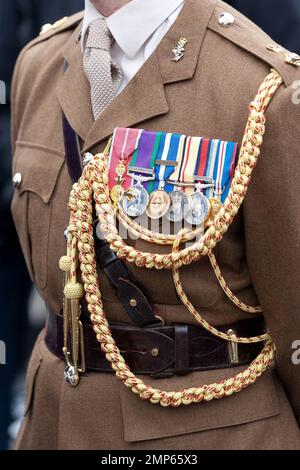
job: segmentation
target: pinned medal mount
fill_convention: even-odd
[[[209,199],[203,194],[203,190],[210,188],[214,188],[214,179],[205,176],[201,177],[195,176],[195,183],[183,183],[169,180],[165,183],[175,185],[178,189],[169,193],[164,190],[164,184],[160,183],[159,188],[154,191],[149,195],[146,189],[144,188],[143,183],[155,180],[154,172],[140,168],[135,168],[127,173],[136,183],[125,192],[122,186],[122,182],[118,179],[116,184],[111,190],[110,195],[116,209],[121,209],[128,216],[133,218],[140,217],[145,214],[152,220],[158,220],[165,217],[171,222],[176,223],[184,221],[193,226],[203,226],[216,216],[222,206],[220,199],[214,190],[215,197]],[[186,194],[183,189],[187,187],[194,188],[193,194]],[[120,165],[121,171],[125,170],[125,166]],[[140,173],[134,173],[137,169]],[[144,175],[140,174],[144,171]]]
[[[108,179],[110,195],[117,216],[124,215],[131,218],[142,217],[145,213],[150,220],[159,220],[165,217],[169,222],[179,224],[185,221],[188,226],[201,227],[209,227],[222,207],[228,193],[238,153],[238,143],[187,135],[128,128],[116,128],[112,139],[108,162]]]

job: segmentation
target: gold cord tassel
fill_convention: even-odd
[[[64,308],[63,312],[64,318],[64,345],[63,350],[66,360],[65,379],[73,386],[77,386],[80,379],[79,372],[85,372],[83,338],[83,332],[82,325],[80,321],[81,309],[80,300],[83,296],[83,286],[77,282],[77,276],[76,272],[77,266],[77,243],[75,235],[68,235],[68,255],[61,258],[59,264],[61,269],[64,273]],[[80,355],[81,357],[81,367],[79,367]]]

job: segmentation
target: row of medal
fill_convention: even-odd
[[[202,226],[217,213],[225,200],[235,164],[238,147],[237,143],[178,134],[127,128],[115,128],[108,163],[108,184],[110,191],[110,195],[115,207],[123,211],[128,216],[134,218],[145,215],[154,220],[165,217],[170,221],[176,223],[184,220],[189,224],[195,226]]]
[[[181,188],[169,193],[162,187],[154,191],[149,195],[142,183],[143,179],[140,175],[131,175],[137,182],[129,189],[125,192],[120,184],[113,187],[110,194],[112,201],[130,217],[135,218],[146,214],[150,219],[155,220],[165,217],[174,224],[184,220],[189,224],[195,226],[202,226],[210,216],[212,210],[214,211],[221,206],[221,201],[217,197],[209,199],[204,195],[202,191],[207,188],[213,186],[213,180],[209,183],[202,183],[198,182],[194,184],[194,192],[191,194],[186,194]]]

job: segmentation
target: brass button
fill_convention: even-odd
[[[230,13],[226,12],[224,12],[220,14],[218,21],[221,26],[225,27],[229,27],[233,25],[235,21],[235,20],[234,16]]]
[[[137,300],[135,299],[131,299],[130,302],[130,306],[133,307],[137,307]]]
[[[12,181],[13,182],[13,186],[16,188],[18,188],[21,184],[22,180],[22,176],[19,172],[15,174]]]
[[[157,357],[159,354],[159,350],[158,348],[154,348],[151,350],[151,354],[153,357]]]

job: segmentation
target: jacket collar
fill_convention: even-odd
[[[77,30],[72,34],[63,51],[66,67],[65,71],[58,86],[57,95],[63,111],[72,126],[84,142],[83,152],[90,150],[109,136],[115,127],[133,127],[149,119],[168,113],[169,107],[165,91],[165,85],[172,83],[191,79],[194,75],[198,62],[200,51],[210,19],[215,9],[216,0],[186,0],[178,17],[157,48],[126,87],[96,121],[93,120],[91,105],[89,84],[83,70],[81,49],[78,39],[82,24],[78,26]],[[172,61],[172,50],[181,37],[185,37],[188,41],[185,50],[184,58],[177,62]]]
[[[107,25],[112,35],[124,53],[131,59],[135,57],[144,44],[157,29],[178,7],[184,3],[184,0],[170,0],[163,2],[160,0],[153,0],[149,1],[141,0],[132,0],[130,2],[110,16],[106,18]],[[83,51],[84,47],[87,31],[91,23],[98,18],[104,18],[101,14],[89,0],[85,0],[85,9],[82,32],[81,45]]]

